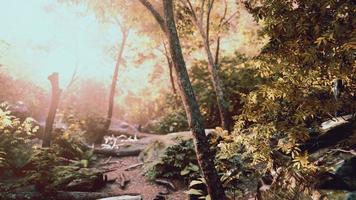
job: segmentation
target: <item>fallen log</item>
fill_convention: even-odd
[[[111,197],[118,197],[123,196],[121,197],[130,196],[139,196],[139,194],[137,193],[113,193],[91,192],[74,192],[58,191],[60,192],[46,194],[38,192],[24,192],[10,193],[0,194],[1,199],[14,200],[46,200],[50,199],[67,200],[93,200]]]
[[[100,154],[108,156],[118,157],[133,156],[138,156],[143,149],[137,149],[139,148],[132,149],[133,148],[129,149],[94,149],[94,153]]]
[[[145,146],[132,146],[125,148],[114,149],[113,147],[112,149],[106,148],[93,148],[93,147],[86,144],[84,144],[87,150],[92,149],[93,149],[93,153],[98,154],[100,154],[113,157],[117,157],[134,156],[138,156],[145,148]],[[110,163],[110,160],[109,161]]]
[[[102,172],[98,172],[97,174],[90,176],[81,178],[77,178],[72,180],[62,189],[61,190],[69,191],[88,192],[95,191],[105,186],[107,182],[107,175],[103,175],[105,174]]]

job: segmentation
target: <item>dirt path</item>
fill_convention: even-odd
[[[136,193],[140,193],[143,197],[144,200],[153,200],[159,192],[165,192],[168,190],[163,186],[161,186],[148,181],[143,174],[143,169],[140,167],[138,167],[129,171],[124,171],[124,169],[134,164],[140,163],[139,162],[136,157],[125,157],[121,158],[113,158],[108,165],[105,166],[105,168],[112,168],[116,170],[108,173],[108,179],[115,178],[119,178],[120,174],[124,173],[126,177],[130,179],[130,181],[124,190],[121,189],[118,180],[111,184],[107,184],[106,188],[103,188],[101,192],[119,192]],[[181,189],[180,191],[172,192],[165,196],[167,200],[182,200],[187,199],[187,195]]]
[[[114,171],[107,173],[109,179],[117,178],[118,180],[111,184],[107,184],[107,186],[100,191],[103,192],[118,192],[133,193],[137,193],[141,194],[144,200],[153,200],[159,192],[166,192],[167,190],[165,186],[158,185],[152,182],[148,181],[144,175],[142,167],[138,167],[129,171],[124,171],[124,169],[132,165],[139,163],[138,157],[123,157],[121,158],[112,158],[110,162],[106,165],[101,167],[112,169],[114,169]],[[127,133],[126,135],[132,137],[136,135],[140,140],[131,145],[146,147],[157,139],[167,141],[177,137],[190,138],[191,136],[190,131],[186,131],[182,132],[173,133],[166,135],[159,135],[143,133]],[[187,194],[185,194],[183,190],[172,192],[171,190],[168,195],[164,195],[166,200],[183,200],[188,199]],[[123,172],[130,181],[124,191],[120,187],[119,178]],[[121,135],[118,132],[116,135],[117,136]],[[106,162],[102,160],[101,162]],[[107,158],[103,159],[106,160]]]

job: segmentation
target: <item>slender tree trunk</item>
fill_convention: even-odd
[[[171,59],[169,55],[169,51],[167,50],[166,45],[167,44],[163,43],[164,47],[164,54],[166,58],[169,69],[170,80],[173,93],[176,94],[176,89],[174,81],[173,70],[173,64],[174,64]]]
[[[210,146],[202,122],[202,117],[195,96],[193,89],[190,82],[184,59],[183,57],[174,19],[172,0],[163,0],[165,20],[166,18],[167,35],[170,47],[170,51],[172,60],[175,64],[174,65],[175,70],[178,77],[178,84],[186,112],[189,124],[195,140],[198,161],[207,183],[208,192],[213,200],[221,200],[226,199],[224,191],[213,162],[213,156],[209,148]]]
[[[215,61],[214,63],[218,70],[219,70],[219,60],[220,46],[221,38],[219,35],[217,38],[217,44],[215,54]]]
[[[105,124],[103,133],[102,133],[101,137],[99,137],[97,142],[101,142],[102,139],[105,134],[109,129],[111,124],[113,113],[114,107],[114,103],[116,88],[117,84],[119,67],[121,62],[123,53],[126,43],[127,38],[128,30],[122,30],[122,42],[120,46],[119,53],[118,53],[115,67],[112,81],[111,86],[110,92],[109,99],[108,111]]]
[[[52,134],[52,131],[55,118],[56,112],[58,105],[61,91],[60,90],[59,86],[58,73],[54,73],[47,78],[51,81],[52,92],[51,103],[48,115],[46,121],[45,128],[44,132],[43,139],[42,147],[50,147]]]
[[[210,47],[209,43],[209,39],[206,33],[203,29],[202,25],[198,24],[196,21],[196,25],[199,30],[200,33],[203,40],[205,52],[206,52],[208,59],[208,68],[210,73],[210,77],[212,81],[213,85],[216,95],[219,112],[221,123],[222,128],[223,128],[230,131],[231,129],[231,120],[229,114],[228,107],[228,103],[225,98],[223,87],[223,85],[220,79],[218,69],[218,63],[214,61],[214,60]]]
[[[173,64],[171,60],[168,61],[169,69],[170,81],[171,83],[173,94],[176,94],[176,89],[174,81],[173,70]]]
[[[213,55],[211,51],[209,42],[210,20],[210,16],[214,1],[208,1],[208,7],[206,19],[206,25],[205,30],[203,25],[204,9],[205,1],[202,2],[200,9],[200,16],[198,17],[196,12],[192,5],[191,0],[186,0],[186,4],[187,8],[191,11],[191,18],[203,40],[204,45],[204,49],[207,55],[208,59],[208,68],[215,93],[216,95],[219,112],[221,123],[222,128],[230,131],[232,127],[231,122],[230,116],[228,110],[228,103],[225,98],[222,84],[219,77],[217,61],[218,60],[214,61]],[[222,20],[225,18],[226,12],[226,7],[224,13]],[[223,22],[221,20],[220,24]],[[218,54],[219,49],[217,49]],[[218,57],[215,58],[218,59]]]

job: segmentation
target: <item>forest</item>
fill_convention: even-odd
[[[0,0],[0,200],[212,200],[356,200],[356,2],[351,0],[25,0]]]

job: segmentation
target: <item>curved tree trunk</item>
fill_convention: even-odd
[[[169,42],[170,52],[177,78],[177,82],[181,98],[183,102],[191,131],[193,133],[197,155],[197,159],[207,184],[208,192],[212,200],[222,200],[226,199],[225,193],[219,177],[215,168],[213,160],[213,155],[209,148],[210,146],[203,127],[202,118],[195,96],[193,89],[191,85],[182,52],[178,36],[174,19],[172,0],[162,0],[164,9],[165,20],[160,14],[152,5],[148,0],[139,0],[153,16],[159,25]]]
[[[55,118],[56,112],[59,102],[60,94],[61,92],[59,86],[59,77],[58,73],[54,73],[47,78],[51,81],[52,91],[51,104],[50,106],[48,115],[46,121],[45,128],[44,132],[43,139],[42,147],[50,147],[52,135],[52,131]]]
[[[122,42],[120,46],[119,53],[118,52],[116,63],[112,81],[111,86],[110,92],[109,99],[108,111],[105,123],[104,129],[101,136],[99,137],[98,138],[97,142],[101,142],[101,141],[103,137],[109,129],[110,127],[113,114],[114,106],[114,102],[116,89],[118,77],[118,73],[121,60],[122,60],[122,56],[126,42],[127,38],[128,30],[121,26],[122,30]]]

